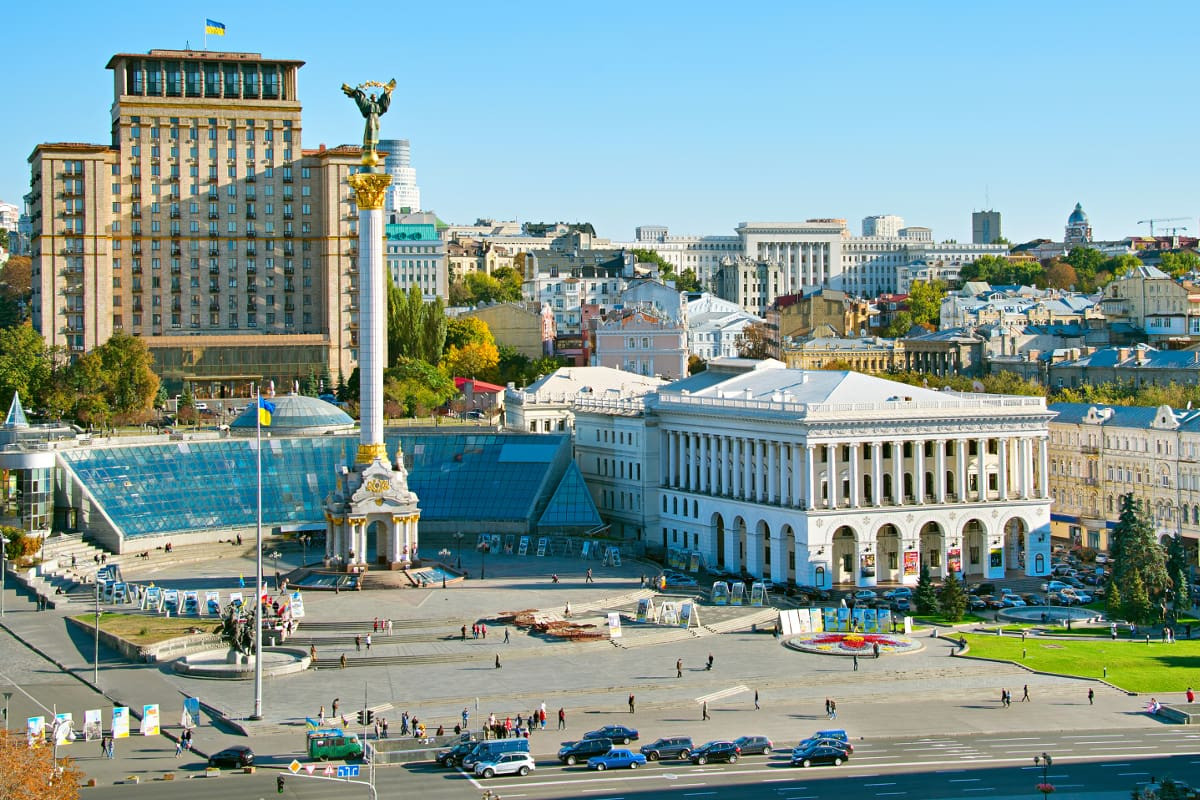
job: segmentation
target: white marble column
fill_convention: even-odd
[[[741,440],[743,471],[743,482],[741,496],[742,500],[751,500],[754,498],[753,481],[753,449],[751,440],[743,437]]]
[[[1008,438],[998,438],[998,488],[1000,500],[1008,500],[1008,452],[1010,441]]]
[[[698,489],[702,492],[706,493],[711,492],[711,471],[709,445],[709,435],[702,433],[698,435],[699,441],[699,473]]]
[[[935,499],[938,504],[944,504],[946,499],[945,460],[945,452],[946,440],[939,439],[935,441],[935,468],[936,472],[935,481]]]
[[[882,505],[882,493],[883,461],[882,454],[883,442],[872,442],[871,447],[872,453],[871,457],[872,477],[872,493],[871,502],[873,506],[878,507]]]
[[[663,430],[661,434],[662,440],[663,460],[663,473],[661,477],[661,484],[668,487],[672,486],[672,469],[673,465],[672,440],[673,439],[672,432],[668,430]]]
[[[860,508],[860,500],[861,494],[860,485],[861,479],[860,472],[859,457],[860,443],[856,442],[852,442],[849,446],[849,467],[848,465],[850,497],[849,506],[853,508]]]
[[[788,542],[783,536],[784,526],[780,525],[776,529],[772,529],[770,538],[771,546],[771,553],[770,580],[778,586],[786,583],[788,576]]]
[[[956,457],[956,468],[957,470],[956,479],[958,502],[964,503],[969,501],[968,495],[967,456],[967,439],[955,439]]]
[[[1048,463],[1048,442],[1046,437],[1039,437],[1037,441],[1039,457],[1038,464],[1039,469],[1038,482],[1038,495],[1041,499],[1045,499],[1049,498]]]
[[[764,444],[767,466],[766,487],[766,503],[775,504],[778,500],[776,479],[777,480],[778,443],[769,441],[765,441]]]
[[[1031,499],[1032,478],[1031,471],[1031,444],[1029,438],[1023,437],[1018,440],[1019,452],[1020,495],[1022,499]]]
[[[827,464],[827,508],[836,509],[838,505],[840,482],[838,471],[837,454],[838,444],[826,444]]]
[[[917,504],[920,505],[924,504],[926,491],[925,482],[925,465],[924,448],[925,442],[921,440],[913,442],[914,454],[914,492]]]
[[[795,508],[802,508],[802,489],[801,479],[803,471],[803,459],[806,448],[801,443],[793,443],[790,448],[792,462],[791,467],[791,480],[792,484],[790,505]]]
[[[986,468],[987,448],[987,440],[982,438],[977,441],[978,463],[978,501],[982,503],[987,501],[987,472]]]
[[[360,371],[360,443],[355,463],[368,464],[377,459],[390,465],[384,444],[384,409],[383,386],[387,354],[386,325],[387,316],[386,305],[388,279],[384,263],[385,222],[382,207],[374,205],[373,183],[380,183],[385,187],[389,179],[382,175],[352,175],[349,182],[354,189],[359,221],[358,254],[360,333],[359,363]],[[377,195],[382,199],[382,190]]]
[[[894,505],[901,506],[905,504],[903,479],[904,449],[904,445],[903,441],[892,441],[893,465],[893,497]]]
[[[806,443],[804,447],[805,459],[805,477],[807,485],[807,492],[805,500],[805,508],[811,510],[816,508],[816,498],[817,486],[815,464],[815,445]]]

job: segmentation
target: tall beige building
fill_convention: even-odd
[[[302,149],[297,77],[302,61],[267,59],[258,54],[152,50],[147,54],[117,54],[107,63],[115,78],[111,144],[41,144],[30,155],[33,271],[33,323],[49,343],[83,354],[121,330],[146,340],[169,392],[190,385],[199,397],[246,396],[252,383],[273,380],[285,387],[312,372],[349,375],[357,362],[357,218],[346,179],[362,155],[357,147]]]

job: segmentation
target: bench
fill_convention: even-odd
[[[1177,706],[1164,705],[1160,705],[1157,715],[1171,722],[1179,724],[1200,724],[1200,712],[1195,712],[1186,710]]]

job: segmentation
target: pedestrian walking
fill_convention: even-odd
[[[501,668],[501,662],[499,654],[496,654],[495,659],[495,668],[497,669]]]
[[[369,652],[371,648],[372,642],[372,634],[367,634],[365,638],[365,644],[367,652]]]
[[[710,719],[707,702],[705,701],[702,706],[702,721]]]
[[[174,756],[177,760],[181,756],[183,749],[183,741],[182,737],[178,739],[177,738]]]
[[[393,620],[388,619],[386,623],[386,631],[389,636],[393,634]]]
[[[356,651],[361,651],[362,645],[362,635],[355,635],[355,643]]]
[[[409,732],[409,715],[407,711],[402,713],[402,719],[401,736],[406,736]]]
[[[628,707],[631,714],[635,713],[635,695],[631,693],[628,698]]]
[[[374,721],[373,728],[374,735],[376,740],[381,739],[381,732],[380,727],[381,719],[377,717]]]
[[[558,711],[558,729],[562,730],[566,728],[566,719],[565,708],[561,707]]]
[[[382,718],[380,724],[380,730],[381,734],[384,739],[388,738],[388,734],[389,724],[386,718]]]
[[[461,628],[461,640],[464,641],[466,640],[466,625],[464,624]]]
[[[322,704],[319,709],[318,720],[320,725],[324,726],[326,719],[325,708]]]
[[[479,639],[479,627],[478,623],[472,624],[472,635],[473,639]]]
[[[828,696],[825,700],[825,710],[827,719],[833,719],[833,707],[832,700]]]
[[[859,668],[859,664],[857,654],[852,655],[853,663],[853,670],[857,672]]]
[[[711,671],[713,666],[714,660],[714,655],[710,652],[707,659],[706,671]]]
[[[331,708],[331,716],[336,718],[338,716],[338,712],[340,705],[340,698],[335,698],[332,703]]]
[[[377,617],[373,619],[373,632],[378,632],[379,628],[379,621]]]
[[[481,638],[486,639],[487,632],[487,628],[486,624],[481,624]]]
[[[676,667],[677,673],[677,678],[682,678],[682,659],[677,659]]]
[[[347,662],[346,653],[341,653],[339,661],[341,669],[345,669]]]
[[[830,713],[829,718],[834,721],[837,717],[837,708],[836,701],[830,700]]]
[[[469,718],[470,716],[468,708],[464,707],[461,715],[462,721],[462,727],[465,729],[469,729]]]
[[[547,718],[547,714],[543,703],[542,707],[539,711],[538,718],[539,716],[539,724],[541,730],[545,730],[546,726]]]
[[[506,644],[510,643],[510,631],[506,626],[504,634],[504,643]]]
[[[569,601],[565,605],[564,612],[564,616],[569,618],[571,615],[571,611]]]
[[[108,757],[108,745],[109,739],[107,735],[103,735],[100,744],[102,757]]]
[[[1028,684],[1024,685],[1023,696],[1020,702],[1028,702],[1026,701],[1032,702],[1029,693],[1029,689]]]
[[[1089,703],[1089,705],[1094,705],[1094,689],[1089,688],[1087,695]]]
[[[1191,686],[1189,686],[1186,691],[1186,701],[1190,704],[1194,702],[1195,698],[1195,694]]]
[[[760,710],[759,699],[759,693],[757,688],[754,693],[754,707],[756,710]]]
[[[316,664],[318,662],[317,651],[315,644],[310,644],[310,660],[312,664]]]
[[[873,654],[875,659],[878,659],[880,656],[880,652],[881,652],[879,643],[875,642],[873,645]]]
[[[586,572],[585,579],[585,583],[594,583],[592,569],[588,568]]]
[[[114,737],[110,735],[108,739],[107,755],[108,759],[115,759],[115,741]]]

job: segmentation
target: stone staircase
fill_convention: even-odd
[[[762,608],[745,615],[715,622],[707,625],[701,625],[704,630],[712,634],[720,634],[750,629],[757,625],[774,624],[778,617],[778,611],[773,608]]]

